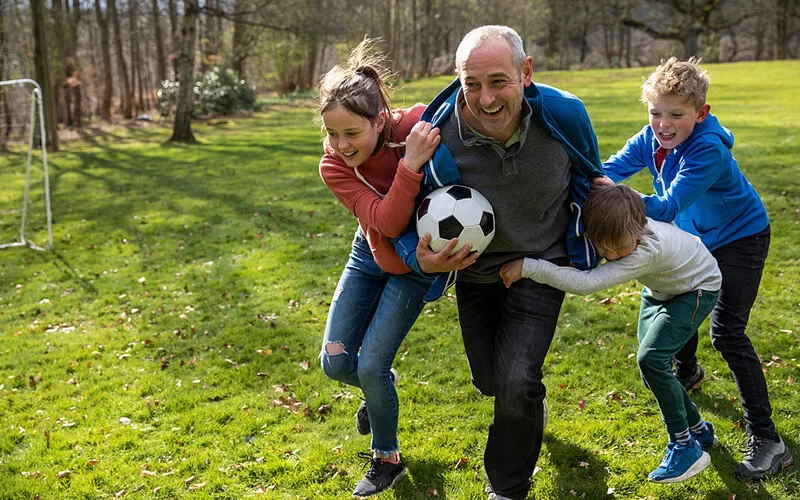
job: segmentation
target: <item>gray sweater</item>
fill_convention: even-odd
[[[564,241],[570,215],[567,201],[569,192],[571,160],[563,146],[548,134],[544,128],[532,119],[532,111],[527,100],[522,100],[523,116],[519,131],[519,141],[506,146],[496,141],[474,135],[468,128],[460,106],[463,102],[461,95],[455,111],[447,120],[440,124],[441,136],[458,167],[463,184],[475,188],[489,200],[494,210],[496,232],[492,242],[475,263],[460,272],[459,281],[475,283],[490,283],[500,281],[499,269],[506,262],[523,257],[553,259],[567,255]]]
[[[593,270],[583,271],[567,267],[560,267],[543,260],[524,258],[522,276],[574,294],[584,295],[635,279],[642,283],[657,300],[667,300],[677,295],[696,290],[717,291],[721,288],[722,278],[716,260],[698,238],[670,224],[649,219],[644,233],[632,254],[614,261],[606,262]]]

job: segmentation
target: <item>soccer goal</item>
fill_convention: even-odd
[[[38,250],[51,249],[53,243],[43,103],[41,87],[32,79],[0,81],[0,249],[19,246],[25,246]]]

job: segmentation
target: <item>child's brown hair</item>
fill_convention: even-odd
[[[583,207],[583,222],[587,236],[595,244],[611,249],[616,249],[632,241],[638,240],[644,232],[647,222],[645,206],[643,201],[638,193],[628,186],[623,184],[615,184],[593,189],[589,195]]]
[[[683,97],[698,110],[706,103],[706,96],[710,83],[710,79],[706,72],[699,67],[700,59],[693,57],[686,61],[681,61],[674,57],[670,57],[667,61],[662,62],[643,84],[641,101],[646,104],[661,96],[679,96]]]
[[[319,88],[319,115],[339,104],[349,111],[365,118],[373,124],[381,112],[385,112],[385,122],[377,148],[389,142],[391,137],[392,111],[388,88],[385,81],[390,75],[388,61],[384,55],[378,52],[377,47],[378,39],[365,38],[351,53],[346,64],[335,66],[321,78]]]

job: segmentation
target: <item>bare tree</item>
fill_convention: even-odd
[[[739,24],[754,14],[750,11],[733,18],[726,16],[723,8],[728,0],[646,0],[652,6],[659,8],[659,12],[654,17],[654,22],[631,18],[625,18],[622,22],[627,26],[640,30],[657,39],[675,40],[683,45],[685,58],[698,55],[700,51],[699,42],[701,35],[718,35],[723,31]],[[652,26],[657,23],[658,29]]]
[[[134,105],[133,98],[133,94],[122,43],[122,34],[116,4],[116,0],[107,0],[108,12],[114,31],[114,42],[119,72],[120,81],[122,85],[120,99],[122,116],[129,119],[133,117],[133,109]]]
[[[101,8],[100,0],[94,0],[96,17],[100,33],[101,54],[103,66],[103,79],[104,83],[103,96],[99,113],[103,119],[110,119],[113,94],[113,85],[110,50],[110,38],[107,15],[104,14]]]
[[[159,83],[167,79],[167,74],[165,54],[163,33],[161,27],[160,12],[158,0],[152,0],[152,11],[156,50],[156,59],[157,77]]]
[[[50,67],[48,58],[47,43],[45,31],[45,9],[44,0],[30,0],[31,7],[34,47],[34,60],[36,81],[41,85],[45,122],[46,144],[50,151],[58,151],[58,140],[55,116],[53,89],[51,82]]]
[[[178,58],[180,71],[179,76],[180,85],[173,132],[169,142],[176,142],[195,143],[196,141],[191,129],[191,124],[193,105],[194,66],[195,40],[199,10],[196,0],[183,0],[184,12],[180,33],[181,39],[181,48]]]

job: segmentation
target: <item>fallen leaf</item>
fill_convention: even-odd
[[[434,488],[428,488],[426,494],[427,492],[427,496],[432,497],[437,497],[438,495],[438,491]]]
[[[194,481],[196,477],[197,476],[191,476],[183,480],[184,484],[188,485]]]
[[[581,461],[578,465],[582,468],[587,469],[589,468],[589,463]]]
[[[321,415],[325,415],[329,413],[330,412],[332,408],[330,405],[324,404],[319,407],[318,412]]]
[[[299,363],[300,367],[305,371],[307,371],[309,370],[311,366],[311,362],[307,360]]]
[[[270,349],[260,349],[256,351],[258,355],[267,356],[272,355],[273,351]]]
[[[586,406],[586,402],[583,400],[579,400],[577,404],[578,408],[582,411],[585,411]]]
[[[97,465],[99,462],[100,461],[96,459],[92,459],[87,461],[87,466],[91,467]]]
[[[468,464],[468,459],[465,457],[460,457],[458,461],[455,466],[455,469],[458,469]]]
[[[792,375],[789,375],[786,382],[787,382],[788,385],[792,385],[794,383],[794,379]]]
[[[63,478],[68,476],[72,473],[71,472],[70,470],[65,470],[57,473],[57,477],[59,478]]]

